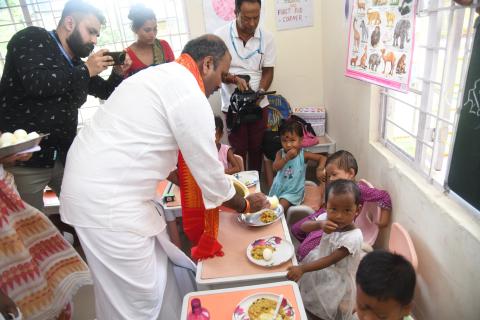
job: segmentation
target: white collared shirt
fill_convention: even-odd
[[[235,191],[231,183],[225,176],[223,166],[219,160],[215,142],[214,116],[209,103],[194,77],[187,69],[179,64],[174,62],[145,69],[123,81],[106,102],[97,112],[89,125],[80,131],[69,151],[63,179],[60,210],[63,221],[76,226],[91,228],[108,228],[112,230],[129,231],[148,236],[158,234],[165,226],[164,219],[160,217],[151,200],[154,199],[158,182],[167,178],[170,172],[176,168],[179,148],[201,190],[206,208],[215,208],[235,195]]]
[[[262,67],[275,67],[276,51],[272,34],[258,26],[253,37],[249,39],[244,46],[243,40],[239,38],[235,20],[216,30],[215,34],[222,38],[227,46],[232,57],[231,65],[229,72],[236,75],[250,75],[250,86],[255,92],[259,89],[262,72]],[[236,87],[234,84],[228,84],[222,83],[221,93],[222,105],[222,111],[227,111],[230,104],[230,98]],[[265,96],[259,106],[264,107],[268,105],[268,100]]]

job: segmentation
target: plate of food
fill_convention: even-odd
[[[236,307],[231,320],[271,320],[276,309],[280,296],[272,293],[258,293],[249,296],[242,300]],[[295,311],[291,304],[286,298],[282,298],[278,313],[274,320],[295,320]]]
[[[242,214],[238,215],[238,220],[246,225],[250,226],[259,227],[269,225],[279,220],[283,215],[284,211],[282,206],[278,206],[274,209],[263,209],[259,211],[254,213]]]
[[[233,176],[248,188],[257,185],[259,181],[258,172],[256,171],[243,171],[235,174]]]
[[[0,137],[0,158],[6,157],[12,155],[31,149],[35,151],[40,149],[32,149],[40,144],[41,140],[49,134],[40,134],[33,132],[27,133],[24,129],[19,129],[12,133],[8,132],[4,132]]]
[[[246,250],[247,256],[250,262],[263,267],[272,267],[280,265],[286,262],[291,259],[294,253],[294,249],[293,245],[289,242],[277,236],[268,236],[256,240],[250,243]]]

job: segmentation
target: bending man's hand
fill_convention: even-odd
[[[253,193],[246,197],[246,198],[250,203],[250,212],[256,212],[263,209],[271,207],[270,206],[270,204],[267,199],[265,194],[261,193]]]

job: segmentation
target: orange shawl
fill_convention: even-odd
[[[178,159],[178,172],[180,187],[183,224],[184,232],[193,244],[191,252],[191,257],[197,260],[208,258],[216,255],[223,256],[222,245],[217,241],[219,222],[219,208],[206,210],[204,206],[202,194],[183,157],[180,151]],[[205,87],[196,62],[187,54],[183,54],[175,61],[182,65],[190,71],[196,79],[201,90],[205,93]]]

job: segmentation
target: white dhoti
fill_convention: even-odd
[[[178,286],[174,271],[174,266],[194,270],[195,266],[190,259],[170,242],[165,230],[157,236],[147,237],[128,232],[117,232],[106,229],[81,228],[77,227],[76,230],[78,234],[94,279],[94,289],[96,305],[96,318],[100,320],[121,319],[179,319],[180,315],[183,295],[189,290]],[[183,276],[183,280],[189,278]]]

